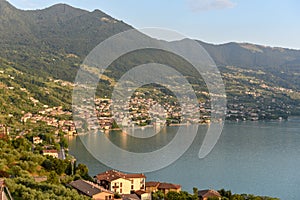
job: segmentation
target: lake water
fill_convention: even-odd
[[[200,160],[198,157],[199,149],[202,143],[207,127],[206,125],[199,126],[198,134],[190,148],[175,162],[166,168],[150,173],[146,173],[147,181],[156,181],[177,183],[182,185],[182,189],[191,192],[193,187],[197,187],[200,189],[219,189],[224,188],[230,190],[235,193],[245,193],[277,197],[283,200],[300,200],[300,118],[291,118],[287,121],[261,122],[226,122],[221,137],[212,152],[205,158]],[[161,148],[173,139],[178,127],[164,127],[160,133],[148,140],[129,137],[117,131],[111,131],[107,136],[112,142],[126,150],[137,152],[146,152]],[[80,137],[69,137],[70,149],[70,153],[76,157],[78,162],[86,164],[89,168],[92,176],[109,169],[90,155],[82,143]],[[92,141],[91,145],[97,145],[97,138],[102,132],[83,136],[82,141]],[[151,128],[137,131],[145,132],[154,130]],[[188,132],[193,126],[187,126],[186,131]]]

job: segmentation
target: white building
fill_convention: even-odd
[[[33,143],[35,144],[39,144],[43,143],[43,140],[39,137],[33,137]]]
[[[56,150],[43,150],[43,155],[46,156],[51,156],[55,158],[58,158],[58,151]]]
[[[99,174],[94,177],[96,182],[101,186],[115,193],[124,194],[130,194],[135,191],[144,190],[145,192],[145,182],[146,176],[143,174],[126,174],[118,171],[112,170]]]

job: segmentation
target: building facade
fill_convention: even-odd
[[[58,158],[58,151],[56,150],[43,150],[43,155],[46,156],[50,156],[56,158]]]
[[[221,200],[222,197],[218,191],[212,190],[200,190],[202,191],[198,191],[198,196],[199,200],[207,200],[211,198],[217,199]]]
[[[177,184],[168,183],[152,182],[146,182],[146,192],[150,193],[160,191],[164,194],[168,194],[167,193],[172,191],[173,192],[180,192],[181,190],[181,186]]]
[[[115,193],[124,194],[131,194],[135,191],[141,190],[145,190],[145,184],[146,176],[143,174],[126,174],[118,171],[112,170],[99,174],[94,177],[96,182],[101,186],[108,190],[109,190]]]

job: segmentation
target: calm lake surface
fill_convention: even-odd
[[[291,118],[287,121],[261,122],[226,122],[221,137],[212,152],[205,158],[200,160],[198,157],[199,149],[202,143],[207,127],[206,125],[199,126],[198,133],[192,145],[183,155],[183,156],[171,165],[163,169],[150,173],[146,173],[147,181],[156,181],[177,183],[182,185],[182,189],[191,192],[193,187],[197,187],[200,189],[219,189],[224,188],[230,190],[235,193],[245,193],[277,197],[283,200],[300,200],[300,118]],[[161,132],[150,139],[139,139],[128,136],[117,131],[112,131],[106,134],[112,142],[124,149],[135,152],[147,152],[159,149],[171,141],[179,127],[164,127]],[[97,149],[97,137],[101,134],[106,133],[96,133],[79,137],[69,137],[69,143],[70,153],[76,157],[78,162],[86,164],[89,168],[92,176],[109,169],[94,158],[86,149],[80,140],[87,142]],[[134,130],[140,134],[148,131],[153,131],[153,128],[147,128],[143,130]],[[186,133],[192,128],[195,128],[191,126],[186,126]]]

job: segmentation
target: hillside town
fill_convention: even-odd
[[[63,110],[62,106],[58,107],[49,108],[45,105],[45,109],[38,112],[37,114],[29,113],[24,114],[21,120],[24,123],[28,122],[32,123],[43,122],[50,126],[57,128],[56,135],[60,131],[69,135],[76,135],[77,133],[76,127],[87,131],[100,129],[109,130],[122,127],[147,126],[161,126],[179,124],[206,124],[211,122],[211,118],[210,113],[212,112],[210,108],[209,102],[201,103],[201,101],[197,107],[186,105],[181,105],[175,101],[166,101],[161,103],[161,100],[151,98],[147,98],[142,94],[136,91],[134,98],[132,98],[127,101],[114,102],[110,99],[104,98],[98,98],[94,100],[94,107],[75,108],[82,120],[72,121],[72,112]],[[266,107],[259,101],[264,101],[263,97],[258,100],[258,104],[254,106],[246,106],[237,96],[234,103],[228,103],[228,108],[226,116],[226,119],[231,120],[239,120],[244,121],[249,120],[253,121],[274,119],[275,120],[282,120],[287,119],[289,113],[287,113],[286,109],[278,107],[278,102],[275,104],[276,99],[272,100],[274,104]],[[199,114],[199,118],[194,117],[196,112]],[[167,99],[174,99],[170,96],[166,96]],[[282,105],[282,107],[288,107],[288,105]],[[183,106],[186,110],[181,110]],[[88,102],[93,100],[84,100]]]
[[[40,111],[36,114],[31,113],[31,112],[24,114],[21,120],[24,123],[28,122],[33,123],[35,124],[39,122],[43,122],[47,125],[56,128],[55,134],[58,135],[59,131],[61,131],[66,134],[69,135],[75,135],[76,133],[76,128],[74,124],[73,120],[71,120],[72,114],[72,112],[63,110],[62,106],[50,108],[49,109],[47,105],[44,105],[45,109]]]

